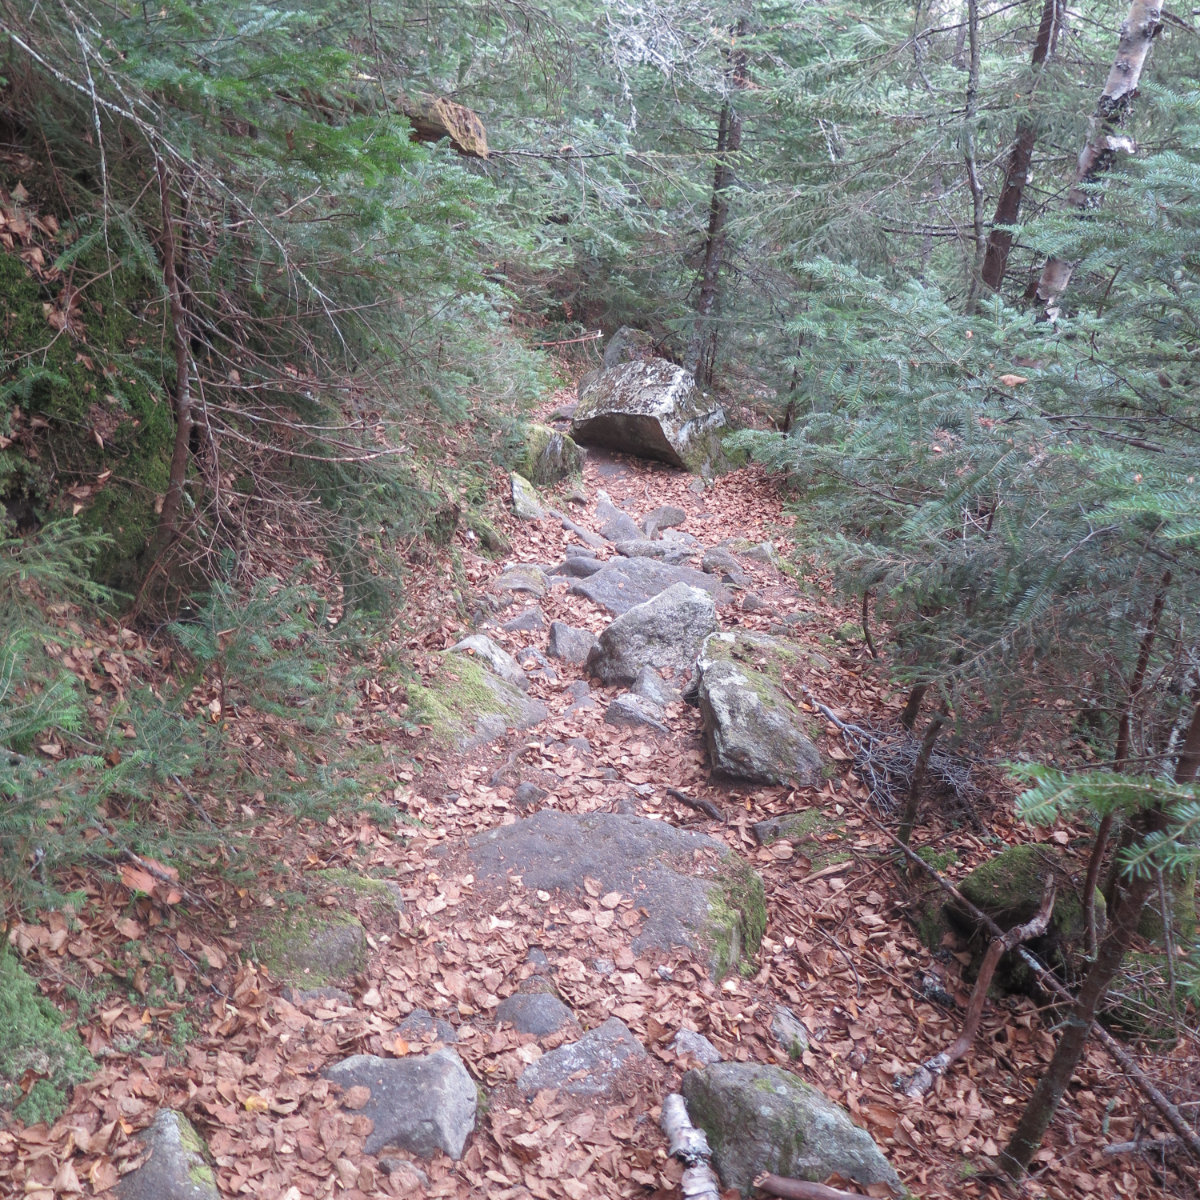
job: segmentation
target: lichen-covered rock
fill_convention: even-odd
[[[517,563],[506,568],[495,582],[495,587],[500,590],[515,593],[527,593],[539,598],[544,597],[549,587],[549,580],[544,570],[535,564]]]
[[[649,332],[629,326],[620,326],[606,344],[603,355],[603,367],[607,369],[615,367],[627,362],[635,362],[655,357],[655,340]]]
[[[551,625],[547,653],[551,656],[576,665],[583,665],[599,643],[594,634],[587,630],[576,629],[562,622],[554,621]]]
[[[533,484],[519,473],[513,472],[510,477],[512,506],[515,515],[521,520],[540,520],[547,514],[538,501]]]
[[[782,840],[790,842],[797,853],[808,859],[811,870],[818,870],[830,865],[853,860],[852,838],[847,836],[845,822],[837,817],[818,808],[806,808],[795,812],[783,814],[752,824],[751,831],[756,841],[763,846]]]
[[[456,1053],[446,1048],[424,1056],[391,1059],[359,1054],[344,1060],[325,1071],[326,1077],[346,1090],[359,1086],[368,1089],[369,1097],[359,1111],[374,1123],[363,1145],[367,1154],[378,1154],[383,1147],[394,1146],[427,1159],[440,1149],[456,1160],[462,1157],[465,1141],[476,1125],[477,1089]]]
[[[288,910],[273,910],[270,920],[255,939],[254,950],[258,958],[269,970],[273,978],[298,986],[315,987],[352,980],[366,966],[366,940],[363,924],[351,913],[304,903]]]
[[[580,381],[579,402],[569,431],[579,444],[601,446],[639,457],[655,459],[696,473],[721,461],[720,439],[727,427],[724,409],[704,398],[690,372],[661,358],[619,364]]]
[[[587,665],[589,672],[606,684],[632,684],[645,666],[677,672],[690,671],[703,642],[717,627],[716,607],[709,594],[685,583],[677,583],[650,599],[629,609],[617,618],[601,633],[597,647],[589,654]]]
[[[166,1109],[158,1112],[152,1124],[139,1138],[149,1155],[142,1164],[123,1178],[116,1187],[119,1200],[218,1200],[219,1195],[213,1170],[209,1163],[205,1145],[187,1118],[175,1110]]]
[[[681,1086],[691,1120],[706,1133],[713,1152],[713,1160],[724,1186],[749,1194],[755,1176],[763,1171],[819,1183],[835,1173],[864,1185],[884,1183],[896,1193],[902,1192],[900,1179],[867,1132],[853,1124],[847,1112],[810,1085],[780,1068],[752,1063],[722,1062],[686,1073]]]
[[[496,676],[523,692],[528,690],[529,682],[523,670],[513,657],[485,635],[475,634],[467,637],[450,647],[450,652],[474,655],[481,659]]]
[[[810,1042],[810,1031],[788,1006],[777,1005],[772,1019],[771,1031],[791,1059],[799,1059],[808,1050]]]
[[[519,473],[536,486],[550,486],[582,471],[583,452],[571,437],[545,425],[531,424],[526,428],[526,443]]]
[[[627,558],[643,558],[660,559],[669,564],[674,565],[684,563],[693,556],[692,548],[663,540],[653,540],[646,538],[616,541],[614,545],[619,554]]]
[[[572,585],[569,591],[586,597],[612,613],[619,615],[659,594],[678,583],[683,583],[708,593],[717,605],[731,600],[731,594],[717,578],[684,565],[670,565],[659,560],[640,557],[631,559],[620,557],[608,560],[598,571]]]
[[[797,649],[765,635],[717,633],[707,639],[699,657],[697,693],[713,767],[724,774],[758,782],[812,786],[820,780],[821,759],[817,750],[804,731],[804,717],[781,689],[781,672],[796,659]]]
[[[576,1042],[562,1046],[545,1054],[523,1072],[518,1081],[519,1088],[526,1093],[553,1088],[574,1096],[594,1096],[607,1094],[611,1091],[622,1068],[628,1060],[646,1057],[645,1049],[624,1024],[614,1016]]]
[[[660,706],[645,698],[631,693],[622,693],[611,701],[605,713],[605,723],[618,727],[650,730],[657,735],[665,736],[670,734],[670,730],[663,720],[663,712]]]
[[[648,916],[631,945],[636,952],[690,948],[702,954],[716,978],[745,965],[757,951],[767,921],[761,878],[717,839],[637,816],[606,813],[574,814],[546,808],[532,816],[476,834],[468,842],[469,861],[480,887],[506,884],[510,873],[521,878],[526,901],[538,891],[564,891],[584,898],[588,880],[596,880],[605,891],[626,894]]]
[[[432,678],[421,684],[413,682],[408,685],[410,720],[430,726],[434,739],[461,750],[474,749],[501,736],[507,731],[525,729],[541,722],[549,714],[546,706],[495,675],[472,657],[460,654],[445,656],[441,668]]]

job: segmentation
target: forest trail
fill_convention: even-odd
[[[989,1003],[976,1050],[922,1102],[901,1099],[892,1081],[955,1039],[967,995],[954,958],[940,964],[912,931],[922,889],[898,879],[889,844],[833,726],[809,709],[825,768],[818,787],[796,789],[722,781],[711,775],[698,710],[677,700],[665,707],[666,734],[606,724],[605,707],[618,692],[544,651],[553,620],[600,633],[613,617],[554,575],[544,596],[508,592],[497,584],[515,564],[557,564],[587,530],[597,534],[600,493],[635,521],[667,503],[684,509],[696,566],[711,547],[731,544],[743,579],[717,611],[722,627],[786,634],[809,650],[803,683],[825,704],[860,721],[898,708],[864,642],[858,613],[838,606],[827,579],[813,569],[803,577],[737,548],[771,541],[786,555],[790,522],[778,486],[758,468],[736,470],[708,484],[665,466],[591,453],[574,502],[570,482],[543,498],[571,519],[503,520],[511,551],[493,560],[461,529],[457,543],[472,596],[489,598],[473,625],[454,614],[449,565],[438,562],[413,587],[422,622],[405,646],[419,669],[469,633],[484,632],[520,661],[549,715],[538,725],[467,753],[450,753],[426,731],[395,735],[396,784],[386,799],[413,822],[386,830],[365,814],[348,814],[309,831],[263,829],[281,877],[240,891],[240,927],[170,935],[180,955],[213,967],[208,1017],[180,1056],[111,1054],[52,1131],[39,1127],[0,1137],[44,1175],[103,1192],[137,1156],[136,1134],[160,1107],[181,1108],[207,1139],[221,1196],[552,1198],[678,1196],[681,1167],[669,1159],[658,1119],[662,1100],[699,1061],[674,1039],[684,1029],[702,1035],[724,1059],[779,1065],[820,1089],[869,1131],[911,1191],[923,1197],[999,1197],[999,1184],[972,1175],[976,1161],[996,1153],[1053,1041],[1026,998]],[[713,981],[704,958],[684,948],[636,950],[635,939],[653,913],[589,877],[576,893],[485,883],[463,852],[468,839],[536,812],[630,814],[717,839],[762,875],[768,924],[752,970]],[[365,969],[341,988],[287,989],[250,955],[256,923],[289,877],[315,880],[334,867],[398,885],[404,906],[360,904],[368,948]],[[372,1130],[361,1088],[337,1088],[323,1075],[352,1054],[407,1060],[441,1046],[446,1038],[486,1097],[460,1160],[363,1149]],[[1107,1118],[1112,1137],[1134,1133],[1138,1101],[1093,1050],[1075,1111],[1056,1127],[1039,1160],[1054,1170],[1030,1183],[1029,1196],[1085,1196],[1100,1161],[1100,1146],[1076,1135]],[[601,1087],[593,1096],[518,1087],[525,1068],[616,1017],[641,1046],[617,1072],[593,1071]],[[939,819],[929,837],[956,878],[987,853],[989,842],[968,827]],[[512,995],[551,995],[533,1006],[568,1018],[551,1034],[519,1033],[496,1013]],[[753,825],[809,808],[829,819],[814,836],[759,845]],[[105,1012],[107,1044],[172,1015],[133,1004]],[[1103,1166],[1129,1196],[1157,1194],[1139,1163]],[[781,1008],[805,1026],[809,1045],[794,1059],[781,1036]],[[395,693],[397,683],[383,670],[367,687],[368,698]],[[958,1003],[927,993],[931,968]],[[716,806],[722,821],[680,801],[680,794]],[[1000,800],[991,827],[1010,820]]]

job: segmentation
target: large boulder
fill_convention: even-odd
[[[704,591],[681,582],[621,614],[601,633],[597,646],[588,656],[587,665],[589,672],[606,684],[632,684],[645,666],[677,672],[690,671],[705,640],[718,626],[716,607],[711,596]]]
[[[551,622],[547,651],[549,655],[575,665],[583,665],[599,643],[594,634],[587,630],[578,629],[558,621]]]
[[[579,401],[570,429],[573,439],[583,445],[601,446],[639,457],[658,460],[696,473],[721,461],[720,439],[727,426],[724,410],[704,397],[690,372],[661,358],[627,362],[581,379]]]
[[[367,1154],[376,1154],[385,1147],[394,1146],[427,1159],[440,1149],[454,1159],[461,1159],[466,1139],[476,1126],[477,1088],[455,1052],[446,1048],[426,1055],[397,1059],[358,1054],[339,1062],[325,1072],[326,1077],[344,1089],[344,1099],[374,1123],[363,1147]]]
[[[903,1190],[898,1176],[867,1132],[853,1124],[847,1112],[807,1083],[777,1067],[752,1063],[722,1062],[689,1072],[683,1077],[682,1090],[692,1122],[703,1129],[713,1150],[713,1160],[723,1184],[749,1195],[755,1176],[762,1172],[821,1183],[834,1173],[864,1185],[885,1184],[898,1194]]]
[[[214,1173],[209,1161],[207,1149],[193,1126],[183,1114],[174,1110],[165,1109],[158,1112],[151,1126],[140,1135],[141,1147],[148,1153],[145,1161],[117,1184],[118,1200],[220,1200]]]
[[[732,595],[716,577],[686,566],[670,565],[655,559],[614,557],[606,562],[599,571],[579,580],[568,589],[571,593],[583,595],[600,606],[618,615],[648,600],[678,583],[684,583],[708,593],[717,605],[727,603]]]
[[[598,1096],[610,1093],[622,1068],[628,1060],[646,1057],[646,1051],[626,1026],[614,1016],[576,1042],[562,1046],[545,1054],[523,1072],[518,1081],[519,1088],[526,1093],[552,1088],[574,1096]]]
[[[705,641],[698,663],[698,697],[713,769],[732,777],[767,783],[814,786],[820,781],[821,759],[818,751],[804,731],[804,716],[783,691],[782,673],[799,658],[799,647],[765,635],[741,633],[715,633]]]
[[[510,874],[521,878],[526,901],[541,891],[562,890],[587,903],[589,879],[599,883],[604,892],[620,892],[648,915],[632,946],[635,952],[688,947],[702,954],[716,978],[752,959],[766,927],[762,879],[717,839],[641,817],[606,813],[572,814],[546,808],[532,816],[476,834],[467,843],[472,870],[481,887],[505,884]]]

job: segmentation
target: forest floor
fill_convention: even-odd
[[[204,903],[164,903],[135,886],[84,882],[91,898],[74,925],[58,912],[9,928],[8,936],[47,991],[65,1005],[65,982],[93,966],[103,989],[103,964],[132,940],[175,984],[162,992],[113,991],[80,1018],[81,1032],[101,1067],[54,1126],[0,1128],[0,1191],[34,1197],[103,1194],[137,1158],[136,1133],[165,1105],[186,1111],[210,1145],[221,1195],[272,1197],[662,1197],[679,1196],[680,1167],[668,1159],[658,1119],[662,1099],[694,1064],[669,1049],[679,1028],[703,1032],[727,1058],[780,1065],[827,1093],[872,1134],[915,1196],[987,1200],[1010,1193],[990,1171],[1052,1049],[1051,1014],[1022,996],[989,1000],[975,1047],[923,1100],[902,1099],[893,1082],[957,1037],[967,1000],[962,953],[934,957],[913,928],[932,886],[897,868],[890,835],[897,818],[871,808],[835,727],[812,711],[831,776],[814,789],[747,786],[711,777],[698,711],[679,702],[668,709],[669,740],[604,724],[605,703],[617,689],[592,688],[597,707],[566,714],[582,670],[555,660],[558,679],[531,684],[551,713],[542,725],[468,754],[452,754],[423,734],[392,733],[396,778],[386,801],[405,815],[393,828],[353,811],[319,824],[260,815],[254,843],[269,869],[255,885],[214,874],[188,880]],[[635,955],[630,947],[638,915],[599,896],[487,895],[448,853],[471,834],[515,819],[514,782],[531,779],[549,793],[542,804],[570,812],[613,811],[634,796],[638,813],[720,838],[764,877],[769,921],[754,973],[713,982],[701,962],[684,953]],[[369,1124],[321,1074],[348,1054],[403,1055],[423,1051],[395,1034],[398,1021],[418,1007],[456,1026],[456,1052],[490,1095],[461,1161],[385,1162],[362,1151]],[[245,953],[259,912],[276,904],[283,880],[344,866],[400,884],[405,908],[369,926],[370,962],[348,990],[352,999],[289,1003],[280,984]],[[1118,1067],[1093,1043],[1036,1161],[1027,1197],[1194,1196],[1195,1171],[1133,1155],[1105,1156],[1106,1144],[1164,1132]],[[812,695],[849,720],[892,724],[900,704],[861,636],[860,613],[839,605],[821,571],[744,561],[749,586],[719,611],[723,626],[765,631],[782,623],[828,665],[806,679]],[[534,947],[553,963],[557,986],[585,1030],[617,1015],[650,1051],[613,1095],[584,1101],[545,1091],[529,1101],[514,1086],[523,1067],[569,1035],[536,1039],[495,1024],[495,1007],[528,976]],[[578,523],[592,527],[599,489],[636,518],[668,502],[688,512],[684,528],[708,548],[730,537],[772,541],[786,558],[791,522],[776,484],[755,467],[732,472],[697,494],[692,477],[652,464],[592,455],[582,481],[590,502],[571,509]],[[983,765],[977,826],[955,810],[925,813],[914,844],[933,847],[948,879],[959,879],[1003,842],[1035,840],[1078,847],[1082,831],[1065,826],[1033,831],[1014,822],[1011,789]],[[446,599],[455,581],[444,557],[417,570],[399,648],[417,668],[471,630]],[[554,519],[526,523],[503,517],[512,553],[492,560],[461,531],[456,544],[470,587],[482,596],[511,562],[559,562],[573,536]],[[760,848],[749,830],[753,822],[814,805],[841,819],[850,860],[835,870],[816,869],[787,842]],[[555,585],[543,599],[509,607],[484,631],[511,651],[545,644],[545,630],[503,632],[498,625],[524,608],[599,633],[612,618],[588,600]],[[350,715],[365,739],[374,736],[372,714],[396,709],[404,691],[384,658]],[[812,1032],[810,1048],[794,1063],[770,1032],[775,1008],[787,1004]],[[715,821],[671,798],[668,787],[711,801],[727,818]],[[922,980],[939,971],[954,1006],[926,998]],[[1152,1069],[1180,1076],[1195,1060],[1158,1057]],[[135,636],[114,626],[95,635],[119,650]],[[742,604],[750,590],[767,603],[755,612]],[[565,744],[586,737],[587,754]]]

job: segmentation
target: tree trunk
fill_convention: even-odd
[[[993,291],[998,291],[1002,285],[1014,236],[1009,231],[997,227],[1014,225],[1017,221],[1024,192],[1028,180],[1037,133],[1036,127],[1029,115],[1018,119],[1014,142],[1009,154],[1004,182],[993,218],[992,227],[987,243],[981,275],[982,282]],[[1044,0],[1041,19],[1032,57],[1032,66],[1036,72],[1054,51],[1062,23],[1062,10],[1066,0]]]
[[[1131,113],[1141,75],[1154,38],[1161,28],[1161,8],[1144,0],[1134,0],[1121,27],[1118,50],[1103,91],[1090,120],[1088,137],[1079,155],[1072,187],[1067,202],[1080,216],[1096,207],[1100,200],[1086,189],[1108,169],[1120,151],[1131,151],[1135,148],[1131,139],[1118,133]],[[1059,302],[1069,283],[1076,264],[1052,255],[1044,265],[1035,292],[1044,319],[1055,320],[1059,312]]]
[[[165,161],[159,156],[156,165],[162,225],[163,280],[167,295],[171,337],[176,366],[176,379],[173,399],[175,434],[168,481],[153,545],[155,557],[178,537],[183,497],[190,457],[190,439],[193,426],[193,407],[191,377],[191,361],[186,312],[178,268],[178,252],[175,218],[172,211],[169,177]]]
[[[986,245],[984,230],[984,194],[976,159],[975,121],[977,116],[980,69],[979,22],[978,0],[967,0],[968,20],[967,25],[969,46],[968,77],[965,101],[963,135],[964,165],[972,202],[972,246],[964,310],[968,315],[975,312]]]
[[[734,93],[745,86],[746,56],[741,50],[729,50],[726,72],[726,95],[720,110],[712,191],[696,309],[696,321],[684,364],[695,376],[701,387],[711,385],[716,348],[716,332],[712,321],[719,297],[720,276],[724,258],[730,205],[728,193],[734,177],[733,163],[741,148],[743,120],[734,102]],[[734,41],[746,32],[743,20],[738,22],[733,31]]]
[[[945,723],[948,713],[948,707],[944,702],[941,708],[931,719],[918,751],[909,785],[908,794],[902,815],[898,836],[903,846],[908,847],[918,817],[928,764],[937,740]]]

